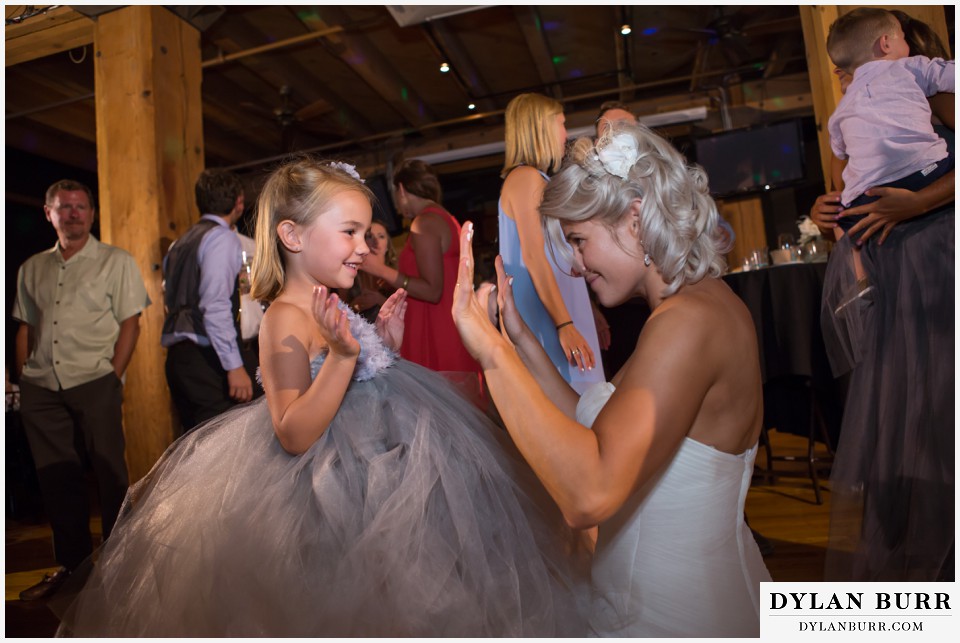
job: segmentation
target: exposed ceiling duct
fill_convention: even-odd
[[[463,13],[485,8],[490,5],[385,5],[399,26],[404,27]]]
[[[412,155],[411,158],[416,158],[433,165],[466,159],[503,153],[505,146],[504,141],[499,141],[465,148],[454,149],[421,155]],[[676,124],[706,120],[708,111],[706,107],[701,106],[692,108],[640,116],[637,121],[652,128],[661,127]],[[589,125],[581,127],[569,129],[566,136],[571,140],[585,136],[592,137],[595,133],[595,125]]]

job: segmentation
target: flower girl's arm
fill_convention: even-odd
[[[322,434],[336,415],[353,375],[360,346],[351,335],[345,312],[338,310],[335,297],[326,298],[326,288],[315,297],[314,320],[296,306],[276,301],[264,316],[260,331],[261,369],[264,389],[275,432],[283,448],[293,455],[303,454]],[[310,355],[325,342],[330,350],[316,378],[310,379]]]

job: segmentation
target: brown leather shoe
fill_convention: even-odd
[[[46,574],[42,581],[27,589],[22,591],[19,595],[20,601],[33,601],[47,598],[57,592],[62,585],[69,577],[71,572],[62,566],[51,574]]]

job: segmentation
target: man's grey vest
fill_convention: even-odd
[[[204,327],[202,315],[199,306],[200,267],[198,257],[199,246],[204,236],[219,224],[211,220],[203,219],[194,225],[169,248],[164,277],[165,281],[164,300],[166,314],[162,334],[185,333],[209,337]],[[231,296],[231,306],[234,313],[234,323],[237,329],[237,338],[240,339],[239,320],[239,291],[237,282]]]

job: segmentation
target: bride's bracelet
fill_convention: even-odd
[[[564,327],[570,325],[574,323],[572,320],[570,320],[557,325],[556,326],[556,330],[558,331]]]

